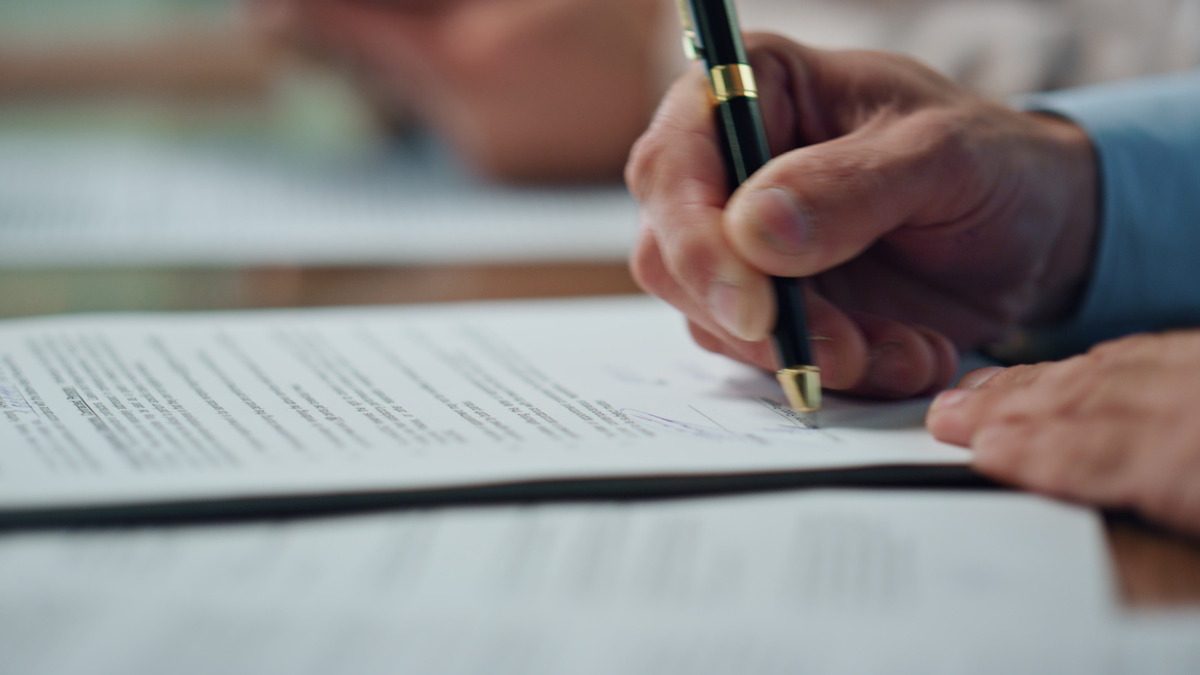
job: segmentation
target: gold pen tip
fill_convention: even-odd
[[[820,369],[816,366],[796,366],[782,369],[777,372],[776,376],[785,393],[789,405],[794,411],[808,415],[815,422],[815,413],[821,409],[822,395],[820,376]]]

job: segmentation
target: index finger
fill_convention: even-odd
[[[709,308],[705,323],[715,322],[731,334],[746,340],[763,339],[774,321],[775,311],[767,277],[741,257],[729,240],[724,211],[732,187],[725,169],[708,82],[701,66],[697,63],[669,90],[648,129],[632,150],[625,177],[633,195],[641,203],[643,223],[657,244],[657,256],[677,286],[672,292],[684,291],[693,306]],[[802,63],[813,51],[776,36],[760,35],[749,39],[755,46],[751,57],[760,85],[760,101],[772,153],[780,153],[796,144],[791,78],[795,78],[796,53]]]
[[[707,316],[694,318],[716,323],[738,338],[753,340],[764,338],[775,316],[767,278],[740,258],[727,240],[723,221],[729,186],[717,137],[706,77],[699,68],[694,68],[672,86],[650,126],[634,148],[626,171],[628,185],[641,206],[642,223],[657,246],[662,265],[692,306],[706,309]]]

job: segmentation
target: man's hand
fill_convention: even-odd
[[[632,143],[644,129],[658,100],[677,71],[678,53],[674,14],[669,3],[643,0],[249,0],[255,17],[267,30],[349,67],[386,111],[408,110],[451,144],[468,164],[487,176],[515,180],[561,180],[618,178]]]
[[[932,433],[943,440],[972,448],[976,466],[982,472],[1003,481],[1050,494],[1101,505],[1135,508],[1148,518],[1200,535],[1200,417],[1195,406],[1200,397],[1200,330],[1152,335],[1140,335],[1102,344],[1084,355],[1059,362],[976,371],[964,378],[960,388],[944,392],[935,401],[926,420]]]
[[[670,91],[650,128],[636,146],[625,175],[642,207],[643,233],[631,265],[641,285],[684,311],[701,346],[765,368],[775,367],[766,339],[775,317],[767,275],[810,278],[808,302],[816,355],[828,388],[890,398],[932,392],[946,385],[956,369],[956,347],[973,348],[1001,339],[1018,326],[1057,318],[1069,309],[1089,269],[1095,225],[1095,162],[1089,140],[1077,126],[1053,117],[1016,112],[973,95],[907,58],[870,52],[831,52],[805,48],[775,36],[752,36],[749,45],[774,159],[730,197],[704,75],[691,70]]]

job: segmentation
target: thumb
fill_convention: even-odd
[[[772,160],[736,191],[727,204],[723,226],[733,247],[747,262],[772,275],[794,277],[814,276],[855,257],[881,238],[904,225],[948,221],[960,212],[956,201],[972,200],[954,187],[962,183],[968,163],[966,151],[958,145],[944,123],[933,125],[919,114],[883,127],[869,124],[848,135],[823,143],[790,151]]]

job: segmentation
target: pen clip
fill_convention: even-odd
[[[688,0],[677,0],[678,8],[683,32],[682,45],[685,56],[690,60],[695,61],[702,60],[703,49],[699,42]]]

